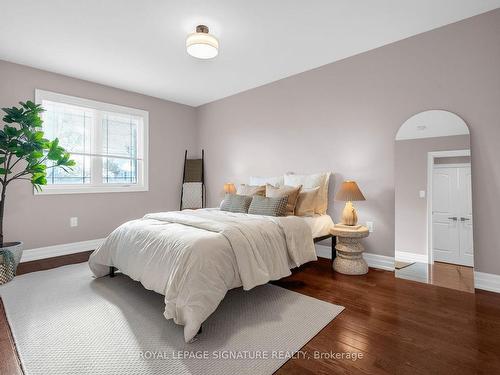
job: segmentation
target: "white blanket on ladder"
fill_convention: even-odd
[[[183,186],[182,205],[183,209],[195,209],[202,208],[203,186],[202,182],[184,182]]]

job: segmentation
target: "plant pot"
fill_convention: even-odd
[[[23,250],[23,242],[8,242],[3,244],[0,248],[0,285],[8,282],[12,280],[16,273],[17,267],[21,259]]]

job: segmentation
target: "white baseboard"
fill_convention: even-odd
[[[475,288],[489,291],[493,292],[500,293],[500,275],[486,273],[474,271],[474,280]]]
[[[91,250],[93,250],[101,244],[105,239],[96,239],[92,240],[70,243],[57,245],[37,248],[24,250],[22,255],[21,262],[25,262],[59,256],[71,254]]]
[[[393,271],[395,270],[394,263],[394,258],[392,257],[371,253],[363,253],[363,256],[367,263],[369,267],[381,269],[389,271]]]
[[[428,263],[428,258],[427,254],[420,254],[401,251],[396,251],[395,254],[395,259],[398,261],[407,262],[411,262]]]
[[[390,271],[394,271],[394,258],[386,256],[370,253],[364,252],[363,256],[367,263],[369,267],[381,269]],[[316,254],[320,257],[331,259],[331,247],[323,245],[316,244]]]

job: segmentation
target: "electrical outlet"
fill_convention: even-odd
[[[78,217],[70,217],[70,227],[77,227],[78,225]]]
[[[374,223],[371,221],[367,221],[366,224],[367,229],[368,227],[369,232],[373,232],[374,230]]]
[[[426,195],[426,191],[424,190],[420,190],[419,193],[419,197],[421,198],[425,198]]]

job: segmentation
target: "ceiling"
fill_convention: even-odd
[[[399,129],[396,136],[396,140],[405,140],[440,137],[460,135],[470,135],[469,130],[464,120],[457,115],[451,112],[443,110],[428,110],[414,115],[404,122]]]
[[[179,0],[175,1],[167,0],[0,0],[0,59],[34,67],[190,105],[197,106],[387,44],[410,36],[500,7],[500,0],[301,0]],[[190,57],[185,51],[185,38],[199,24],[206,24],[220,42],[219,56],[212,60],[202,61]]]

